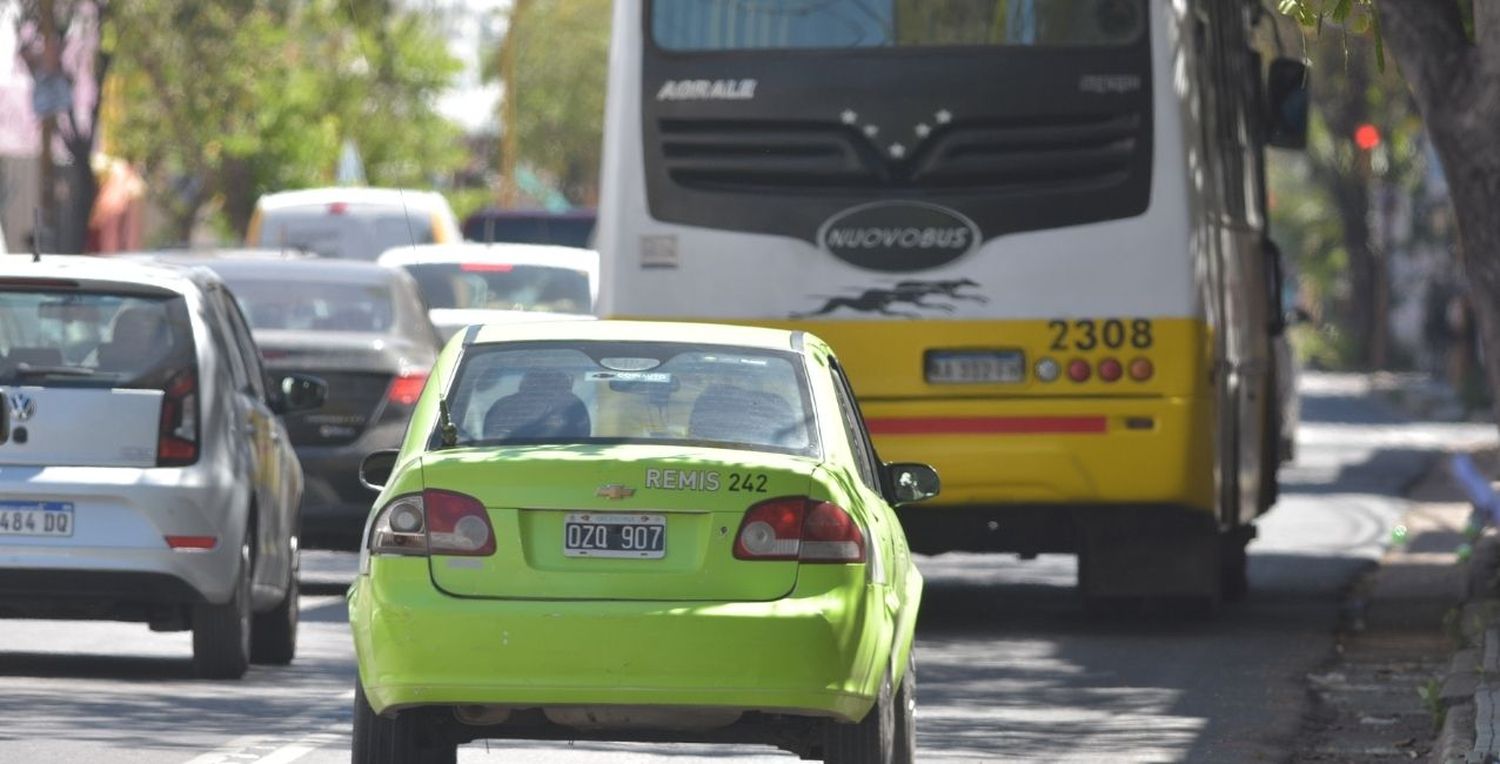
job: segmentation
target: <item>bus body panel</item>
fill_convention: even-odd
[[[1153,136],[1149,204],[1140,216],[1002,234],[947,264],[906,274],[861,270],[802,239],[654,220],[643,180],[647,173],[642,116],[644,51],[641,33],[616,34],[612,45],[599,231],[602,276],[601,315],[636,318],[693,318],[807,329],[826,339],[845,361],[883,459],[933,462],[944,477],[942,501],[918,511],[925,518],[961,508],[1055,508],[1060,515],[1078,507],[1136,509],[1153,506],[1205,516],[1222,529],[1248,523],[1259,511],[1265,407],[1271,403],[1263,219],[1236,222],[1222,212],[1226,195],[1217,179],[1213,127],[1203,113],[1212,90],[1199,75],[1212,51],[1199,50],[1192,33],[1199,4],[1149,0]],[[1026,379],[1017,385],[934,386],[922,378],[927,352],[954,348],[1019,349],[1025,353]],[[1056,323],[1150,320],[1156,342],[1150,347],[1054,348]],[[1127,362],[1147,356],[1157,371],[1146,384],[1101,382],[1096,365],[1106,356]],[[1086,383],[1036,381],[1036,361],[1086,359],[1095,375]],[[916,304],[879,294],[914,280],[958,288],[919,296]],[[641,29],[643,0],[616,2],[615,29]],[[986,549],[1035,549],[1024,539],[995,539]],[[760,89],[777,86],[763,75]]]

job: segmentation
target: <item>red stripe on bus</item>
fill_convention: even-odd
[[[873,434],[882,435],[947,434],[1103,434],[1107,432],[1107,418],[1102,416],[1066,416],[1062,417],[984,417],[972,418],[938,417],[884,419],[867,419],[868,430]]]

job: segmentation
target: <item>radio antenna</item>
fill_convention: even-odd
[[[33,213],[33,228],[31,240],[32,260],[33,264],[41,261],[42,214],[39,206],[34,208]]]

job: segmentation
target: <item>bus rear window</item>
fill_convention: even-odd
[[[0,385],[35,385],[55,387],[160,388],[179,370],[196,366],[191,324],[183,297],[151,297],[94,292],[0,291]]]
[[[260,241],[261,247],[302,249],[325,257],[373,261],[386,250],[404,246],[433,243],[435,238],[430,215],[420,210],[376,205],[334,205],[278,209],[265,214]]]
[[[677,51],[828,49],[859,47],[1049,46],[1111,46],[1128,44],[1139,38],[1145,19],[1141,0],[653,0],[651,14],[653,37],[660,48]]]

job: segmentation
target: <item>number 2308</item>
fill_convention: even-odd
[[[1127,346],[1137,349],[1150,348],[1154,343],[1152,322],[1147,319],[1114,319],[1102,320],[1085,319],[1072,321],[1052,320],[1047,324],[1052,337],[1050,348],[1055,351],[1077,350],[1086,351],[1098,348],[1119,349]]]

